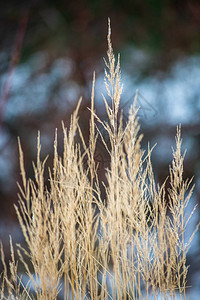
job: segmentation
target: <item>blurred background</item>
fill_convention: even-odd
[[[54,132],[57,127],[59,140],[62,140],[61,120],[68,126],[71,114],[80,96],[84,96],[80,112],[80,122],[86,136],[87,134],[89,114],[87,108],[90,102],[93,71],[96,72],[95,102],[97,111],[100,115],[104,116],[102,93],[106,94],[104,86],[104,64],[102,58],[106,56],[107,46],[107,18],[111,17],[112,39],[114,51],[121,54],[122,81],[124,85],[121,104],[125,117],[137,90],[141,129],[144,134],[143,147],[147,146],[148,140],[152,146],[157,143],[152,159],[157,181],[161,184],[169,174],[169,165],[172,159],[171,146],[175,145],[176,126],[182,123],[183,149],[187,149],[184,174],[185,178],[194,176],[195,191],[187,212],[192,210],[193,205],[200,204],[200,41],[200,0],[143,0],[125,0],[81,0],[57,0],[9,1],[0,2],[0,167],[0,238],[3,242],[7,254],[9,234],[13,235],[14,242],[20,242],[22,238],[13,205],[17,200],[18,188],[16,182],[21,182],[18,158],[17,136],[20,137],[24,153],[27,176],[33,177],[32,162],[36,157],[36,142],[38,129],[41,133],[42,158],[49,154],[48,165],[52,163]],[[190,266],[188,286],[194,286],[188,290],[192,299],[199,299],[194,296],[200,294],[200,231],[194,238],[188,257]],[[199,221],[200,210],[198,206],[187,232],[188,236]],[[63,145],[60,141],[60,153]],[[99,159],[103,162],[102,154]]]

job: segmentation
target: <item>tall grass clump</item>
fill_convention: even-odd
[[[78,123],[78,116],[81,98],[72,116],[69,129],[63,123],[64,148],[63,155],[59,157],[57,147],[57,131],[55,135],[53,168],[48,170],[48,188],[44,182],[45,162],[40,159],[41,149],[40,138],[38,134],[37,151],[37,161],[33,164],[35,179],[27,179],[25,171],[22,148],[19,140],[19,150],[22,184],[19,188],[19,204],[15,208],[26,243],[26,247],[18,246],[19,263],[15,258],[13,244],[10,238],[11,256],[8,273],[4,257],[3,247],[1,245],[1,256],[4,269],[1,278],[1,299],[66,299],[159,299],[186,299],[188,265],[186,259],[188,250],[194,234],[186,242],[185,237],[186,228],[194,211],[188,216],[185,212],[193,191],[191,180],[183,180],[183,165],[185,153],[181,152],[181,127],[177,126],[176,146],[173,150],[173,158],[169,173],[170,189],[166,190],[166,180],[161,186],[156,184],[151,162],[151,147],[145,152],[141,147],[142,136],[138,120],[136,106],[137,96],[129,111],[128,119],[125,123],[120,107],[120,100],[122,89],[119,57],[115,60],[111,42],[111,31],[109,22],[107,59],[105,59],[105,84],[108,96],[103,96],[107,115],[107,121],[101,120],[96,113],[94,108],[95,78],[94,74],[91,98],[89,136],[89,143],[85,141]],[[103,182],[99,181],[98,163],[95,159],[97,144],[99,137],[110,158]],[[25,283],[24,274],[30,279]]]

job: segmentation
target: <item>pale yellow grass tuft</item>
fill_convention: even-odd
[[[164,181],[162,187],[156,184],[151,162],[151,149],[145,152],[141,147],[142,136],[137,116],[136,99],[129,111],[128,122],[124,122],[120,109],[120,99],[122,91],[119,56],[116,64],[111,41],[110,20],[107,37],[108,47],[105,75],[105,81],[108,97],[103,96],[108,119],[107,123],[96,115],[94,104],[95,90],[95,75],[94,73],[90,110],[91,114],[89,134],[89,145],[87,146],[78,123],[78,114],[81,98],[72,116],[69,130],[63,123],[64,151],[62,157],[57,156],[57,131],[55,135],[53,169],[48,171],[50,187],[46,187],[44,181],[45,162],[40,159],[41,147],[39,134],[37,145],[37,162],[33,165],[35,176],[34,180],[26,178],[22,148],[19,140],[19,151],[22,185],[20,187],[19,204],[15,208],[26,243],[26,247],[18,246],[19,264],[23,265],[30,282],[25,286],[23,278],[19,276],[19,266],[15,259],[13,246],[10,238],[11,253],[10,276],[8,274],[2,245],[1,254],[4,270],[2,276],[0,295],[1,299],[40,299],[44,300],[63,299],[150,299],[150,295],[156,299],[160,296],[164,299],[186,298],[187,278],[188,267],[186,257],[194,232],[187,244],[185,240],[185,231],[193,212],[186,218],[185,211],[192,194],[191,180],[183,180],[183,169],[184,155],[181,151],[181,127],[177,126],[176,147],[173,151],[173,160],[169,170],[170,190],[166,190]],[[95,160],[96,141],[99,136],[110,157],[109,167],[105,170],[104,193],[103,200],[98,175],[98,164]],[[109,136],[109,144],[105,139],[104,134],[98,129],[99,122]],[[166,196],[169,200],[169,205],[166,204]],[[78,134],[80,143],[75,138]]]

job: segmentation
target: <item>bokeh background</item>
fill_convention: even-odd
[[[80,112],[80,122],[86,136],[89,116],[87,108],[89,106],[93,73],[95,69],[96,75],[95,101],[97,111],[102,117],[104,114],[102,93],[106,94],[104,86],[104,64],[102,58],[106,56],[107,44],[106,40],[108,16],[111,20],[113,49],[121,55],[122,79],[124,86],[121,105],[125,116],[137,90],[141,129],[144,134],[143,145],[144,149],[149,141],[152,146],[157,143],[152,159],[157,181],[161,184],[169,174],[169,164],[172,159],[171,144],[173,147],[177,124],[182,123],[183,149],[187,149],[184,174],[185,178],[194,176],[195,190],[188,212],[196,204],[200,205],[200,39],[200,0],[143,0],[128,0],[124,1],[116,0],[58,0],[10,1],[0,2],[0,167],[0,238],[3,242],[6,253],[8,253],[8,234],[12,235],[15,242],[21,242],[22,238],[13,205],[18,200],[17,196],[18,190],[16,182],[21,180],[18,159],[17,137],[20,137],[24,153],[27,176],[33,177],[32,163],[36,156],[36,142],[38,129],[41,133],[42,156],[50,155],[47,164],[51,167],[55,128],[57,128],[60,142],[60,149],[62,153],[62,137],[61,120],[69,125],[70,116],[80,96],[84,96]],[[188,290],[192,299],[199,299],[200,291],[200,231],[195,236],[188,258],[190,266],[188,286],[194,286]],[[200,220],[198,206],[188,229],[188,235]]]

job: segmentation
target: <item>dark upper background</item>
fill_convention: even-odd
[[[68,124],[70,115],[79,97],[83,95],[83,102],[80,113],[80,122],[87,133],[88,106],[90,98],[92,75],[95,69],[97,78],[96,97],[99,113],[104,114],[100,104],[103,80],[103,71],[104,67],[102,57],[106,55],[107,18],[111,17],[112,37],[113,47],[116,53],[121,52],[122,79],[125,84],[123,98],[125,112],[133,98],[136,88],[139,88],[139,103],[141,107],[141,124],[145,137],[143,143],[145,147],[148,140],[153,144],[159,142],[153,158],[157,179],[161,184],[168,174],[168,165],[172,157],[171,149],[176,131],[176,124],[182,123],[182,131],[185,145],[188,149],[185,164],[185,177],[195,176],[196,189],[195,200],[200,203],[199,191],[200,183],[200,81],[200,16],[200,2],[193,0],[162,1],[158,0],[133,1],[106,0],[74,1],[38,1],[1,1],[0,10],[0,147],[0,238],[6,242],[8,233],[16,232],[16,241],[18,236],[15,223],[16,219],[13,203],[17,202],[17,188],[16,181],[20,181],[20,174],[18,162],[17,136],[20,136],[24,152],[27,175],[32,176],[32,162],[35,158],[37,130],[40,130],[43,148],[42,155],[50,154],[49,165],[52,157],[54,131],[57,126],[61,138],[61,120]],[[195,272],[200,259],[197,248],[200,240],[198,235],[196,246],[195,262],[190,262]]]

